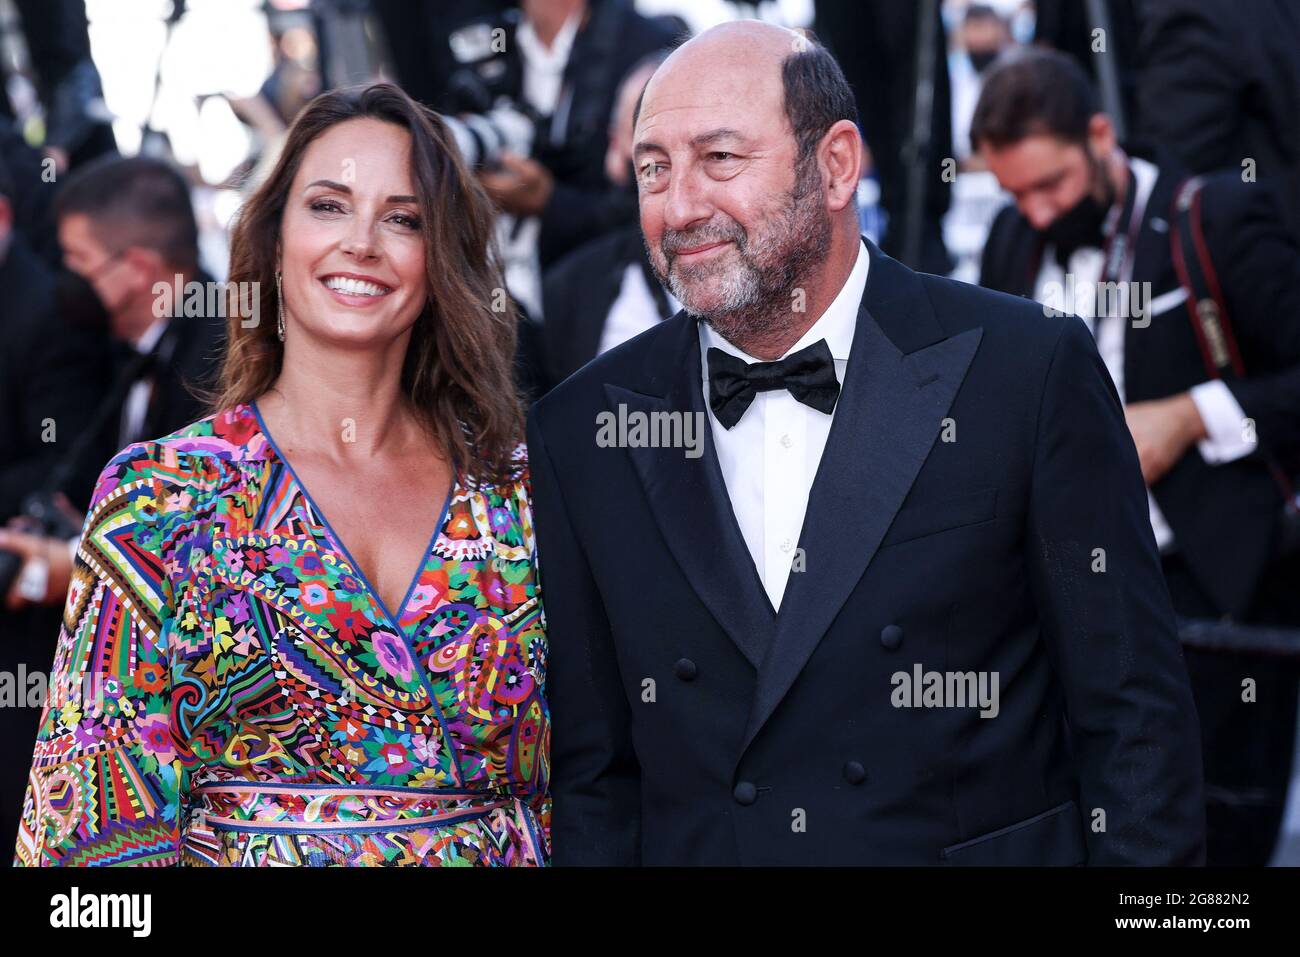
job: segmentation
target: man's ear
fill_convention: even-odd
[[[160,276],[170,283],[173,276],[167,275],[168,265],[165,259],[158,251],[138,246],[130,246],[122,254],[122,260],[127,264],[135,280],[134,284],[138,287],[151,289]]]
[[[1098,112],[1089,119],[1087,135],[1088,142],[1092,149],[1093,155],[1099,158],[1108,157],[1118,144],[1114,126],[1109,117],[1104,113]]]
[[[849,120],[840,120],[833,124],[823,137],[819,148],[821,168],[826,179],[826,201],[829,212],[838,212],[850,204],[855,197],[862,171],[864,160],[864,145],[857,126]]]

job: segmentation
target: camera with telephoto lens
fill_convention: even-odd
[[[441,117],[452,134],[467,165],[475,169],[492,169],[498,167],[502,153],[508,151],[525,156],[529,155],[535,135],[536,120],[525,104],[514,102],[507,96],[494,95],[472,68],[458,69],[449,80],[448,105]]]
[[[527,156],[531,147],[534,130],[532,120],[505,102],[486,112],[456,116],[444,114],[443,118],[468,166],[475,169],[493,169],[499,165],[501,154],[506,151]]]

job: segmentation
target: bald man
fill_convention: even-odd
[[[835,60],[820,46],[779,27],[744,21],[712,29],[674,51],[645,88],[632,139],[642,228],[652,265],[684,310],[584,367],[532,408],[528,429],[543,596],[549,629],[554,861],[558,864],[1197,864],[1203,857],[1204,812],[1197,726],[1169,599],[1152,537],[1139,465],[1112,383],[1084,325],[1025,301],[908,270],[858,235],[855,192],[864,159],[851,93]]]

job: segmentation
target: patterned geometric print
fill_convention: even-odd
[[[515,476],[495,486],[457,475],[425,560],[395,616],[386,609],[268,435],[255,405],[240,405],[153,442],[132,445],[112,460],[99,479],[80,543],[34,755],[16,848],[16,865],[545,865],[549,859],[549,716],[544,697],[546,649],[524,446],[515,450]]]

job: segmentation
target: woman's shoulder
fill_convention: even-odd
[[[123,449],[113,457],[101,472],[92,501],[97,504],[108,495],[125,484],[142,482],[159,483],[174,487],[210,487],[224,464],[254,461],[265,458],[268,453],[268,443],[253,409],[247,403],[213,413],[159,438],[137,442]]]
[[[215,412],[154,441],[152,445],[196,458],[216,459],[233,462],[264,459],[269,453],[269,442],[253,406],[243,403],[223,410]]]

